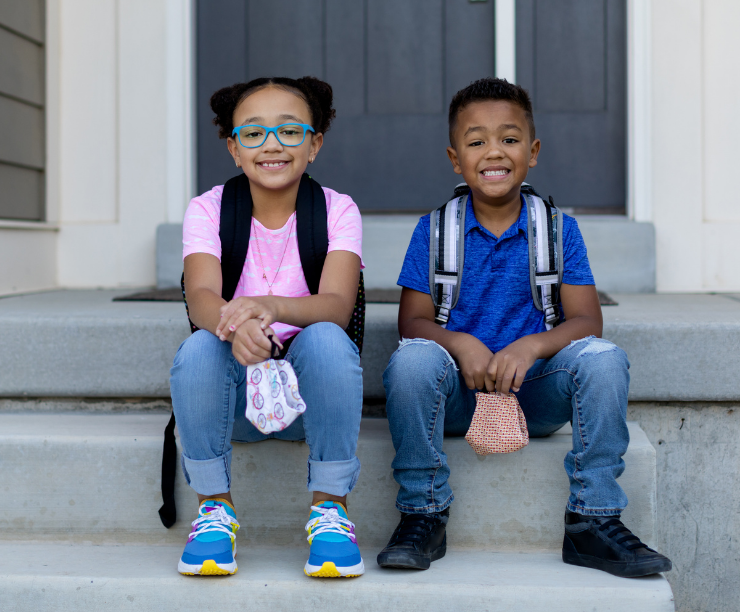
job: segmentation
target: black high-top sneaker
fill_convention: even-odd
[[[619,516],[586,516],[566,511],[565,518],[565,532],[562,553],[563,562],[569,564],[602,570],[621,577],[638,577],[672,570],[672,564],[668,558],[648,547],[619,520]]]
[[[381,567],[413,569],[428,569],[432,561],[442,558],[446,552],[446,527],[449,517],[449,507],[440,513],[426,514],[401,514],[401,519],[388,544],[380,553],[377,558],[377,562]]]

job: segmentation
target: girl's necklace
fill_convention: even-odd
[[[290,229],[289,227],[285,241],[284,250],[275,274],[271,283],[267,278],[261,252],[259,245],[259,241],[255,231],[254,216],[252,219],[252,232],[255,236],[255,243],[257,247],[260,262],[263,272],[262,277],[268,286],[268,295],[273,295],[272,287],[274,284],[280,271],[287,248],[288,243],[295,220],[295,214],[292,219]]]

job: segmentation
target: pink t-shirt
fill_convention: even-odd
[[[310,295],[300,262],[295,224],[295,213],[293,213],[282,228],[274,230],[267,229],[257,220],[253,219],[246,261],[234,297],[267,295],[269,290],[268,281],[275,296],[301,297]],[[183,225],[183,258],[194,253],[207,253],[221,259],[221,245],[219,235],[221,201],[223,186],[216,186],[211,190],[191,200],[186,212]],[[327,203],[328,251],[349,251],[362,257],[362,221],[358,208],[351,198],[327,188],[323,188]],[[271,325],[282,342],[297,334],[301,328],[276,322]]]

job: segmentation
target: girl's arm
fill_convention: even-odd
[[[321,277],[318,294],[304,297],[262,296],[236,299],[221,307],[222,317],[216,326],[216,335],[220,337],[239,328],[242,324],[251,319],[260,319],[263,330],[276,321],[298,327],[305,327],[316,322],[332,322],[344,329],[349,325],[357,295],[361,263],[360,258],[354,253],[347,251],[333,251],[327,254]]]
[[[217,257],[204,253],[194,253],[187,256],[184,261],[184,269],[186,296],[191,321],[199,328],[207,330],[216,335],[216,330],[220,320],[220,308],[227,303],[221,296],[222,286],[222,279],[221,266]]]
[[[222,283],[221,265],[217,257],[204,253],[193,253],[185,258],[184,267],[186,295],[191,321],[197,326],[233,343],[235,355],[242,365],[263,361],[271,356],[271,344],[265,332],[268,326],[263,327],[255,321],[245,326],[236,333],[228,332],[225,336],[216,332],[221,320],[221,309],[228,303],[221,297]]]

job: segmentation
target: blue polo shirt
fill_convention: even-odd
[[[545,331],[543,314],[535,308],[530,288],[526,206],[523,205],[518,220],[498,238],[477,222],[471,200],[468,196],[465,226],[465,258],[458,303],[451,313],[447,326],[448,330],[469,333],[483,342],[491,351],[496,352],[523,336]],[[429,294],[429,270],[430,214],[419,220],[410,242],[397,285]],[[586,247],[576,221],[571,217],[563,214],[563,283],[573,285],[593,285],[594,281],[588,261]]]

